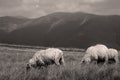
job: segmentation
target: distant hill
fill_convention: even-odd
[[[16,17],[4,16],[5,17],[0,17],[0,30],[2,30],[6,32],[11,32],[17,29],[19,26],[20,25],[29,20],[26,18],[20,18]]]
[[[4,16],[5,17],[0,17],[0,42],[4,41],[4,38],[11,32],[22,27],[21,25],[22,25],[27,22],[31,20],[29,19],[28,19],[24,17],[25,18],[21,17],[23,18],[18,17]]]
[[[54,47],[71,47],[86,48],[89,46],[99,43],[101,43],[105,44],[110,47],[114,47],[115,48],[120,49],[120,16],[116,15],[108,15],[110,16],[99,15],[89,14],[80,12],[72,13],[58,12],[56,13],[50,14],[42,17],[30,20],[28,19],[20,19],[20,23],[15,21],[18,21],[16,20],[14,21],[10,20],[11,21],[10,23],[16,24],[17,23],[17,27],[16,25],[15,29],[13,24],[11,28],[7,25],[10,22],[4,21],[2,20],[5,25],[7,26],[1,26],[7,29],[4,30],[11,29],[12,29],[12,30],[5,32],[3,33],[6,34],[0,41],[0,42],[7,43],[21,44],[34,45]],[[0,30],[0,34],[1,36],[1,32]],[[12,22],[16,22],[14,23]],[[1,21],[1,18],[0,19]]]

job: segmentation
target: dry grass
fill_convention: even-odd
[[[81,65],[80,62],[81,59],[84,54],[84,52],[79,52],[65,51],[64,53],[66,65],[65,67],[63,66],[50,65],[48,68],[44,68],[37,70],[39,69],[33,69],[26,73],[25,67],[26,65],[26,63],[33,55],[38,49],[27,49],[3,47],[0,47],[0,80],[120,80],[120,65],[114,65],[114,64],[106,66],[99,65],[92,65],[94,64],[88,65]]]

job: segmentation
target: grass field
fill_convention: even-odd
[[[84,54],[84,52],[66,51],[64,51],[64,56],[66,64],[66,66],[61,66],[51,65],[47,68],[43,68],[38,70],[39,69],[35,69],[29,70],[31,71],[27,73],[25,68],[26,64],[31,57],[32,57],[35,52],[39,50],[39,49],[20,48],[4,47],[0,47],[0,80],[120,80],[120,65],[115,65],[113,64],[105,66],[99,65],[89,64],[91,65],[82,65],[81,66],[80,61]]]

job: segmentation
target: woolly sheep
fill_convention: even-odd
[[[108,49],[105,45],[100,44],[93,46],[89,47],[86,51],[86,53],[82,59],[81,63],[89,63],[93,61],[98,61],[98,59],[104,60],[105,58],[105,62],[108,62],[108,57],[107,53]]]
[[[63,54],[63,53],[60,49],[54,48],[49,48],[45,50],[41,50],[35,53],[34,55],[29,61],[26,68],[27,68],[27,70],[31,68],[32,67],[36,68],[37,67],[45,66],[46,67],[51,64],[61,65],[61,64],[65,65]]]
[[[107,52],[108,56],[108,58],[114,60],[116,62],[114,63],[119,63],[118,55],[118,51],[116,49],[110,48],[109,48]]]

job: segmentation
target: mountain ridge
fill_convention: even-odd
[[[18,28],[10,32],[1,39],[0,38],[0,42],[6,43],[23,44],[32,45],[36,45],[50,47],[72,47],[83,48],[87,48],[87,47],[95,44],[99,44],[99,43],[107,45],[109,47],[120,49],[120,30],[119,32],[120,26],[120,16],[116,15],[97,15],[85,13],[79,12],[74,13],[60,12],[56,12],[58,13],[54,13],[34,19],[23,21],[25,23],[22,23],[18,26],[22,28]]]

